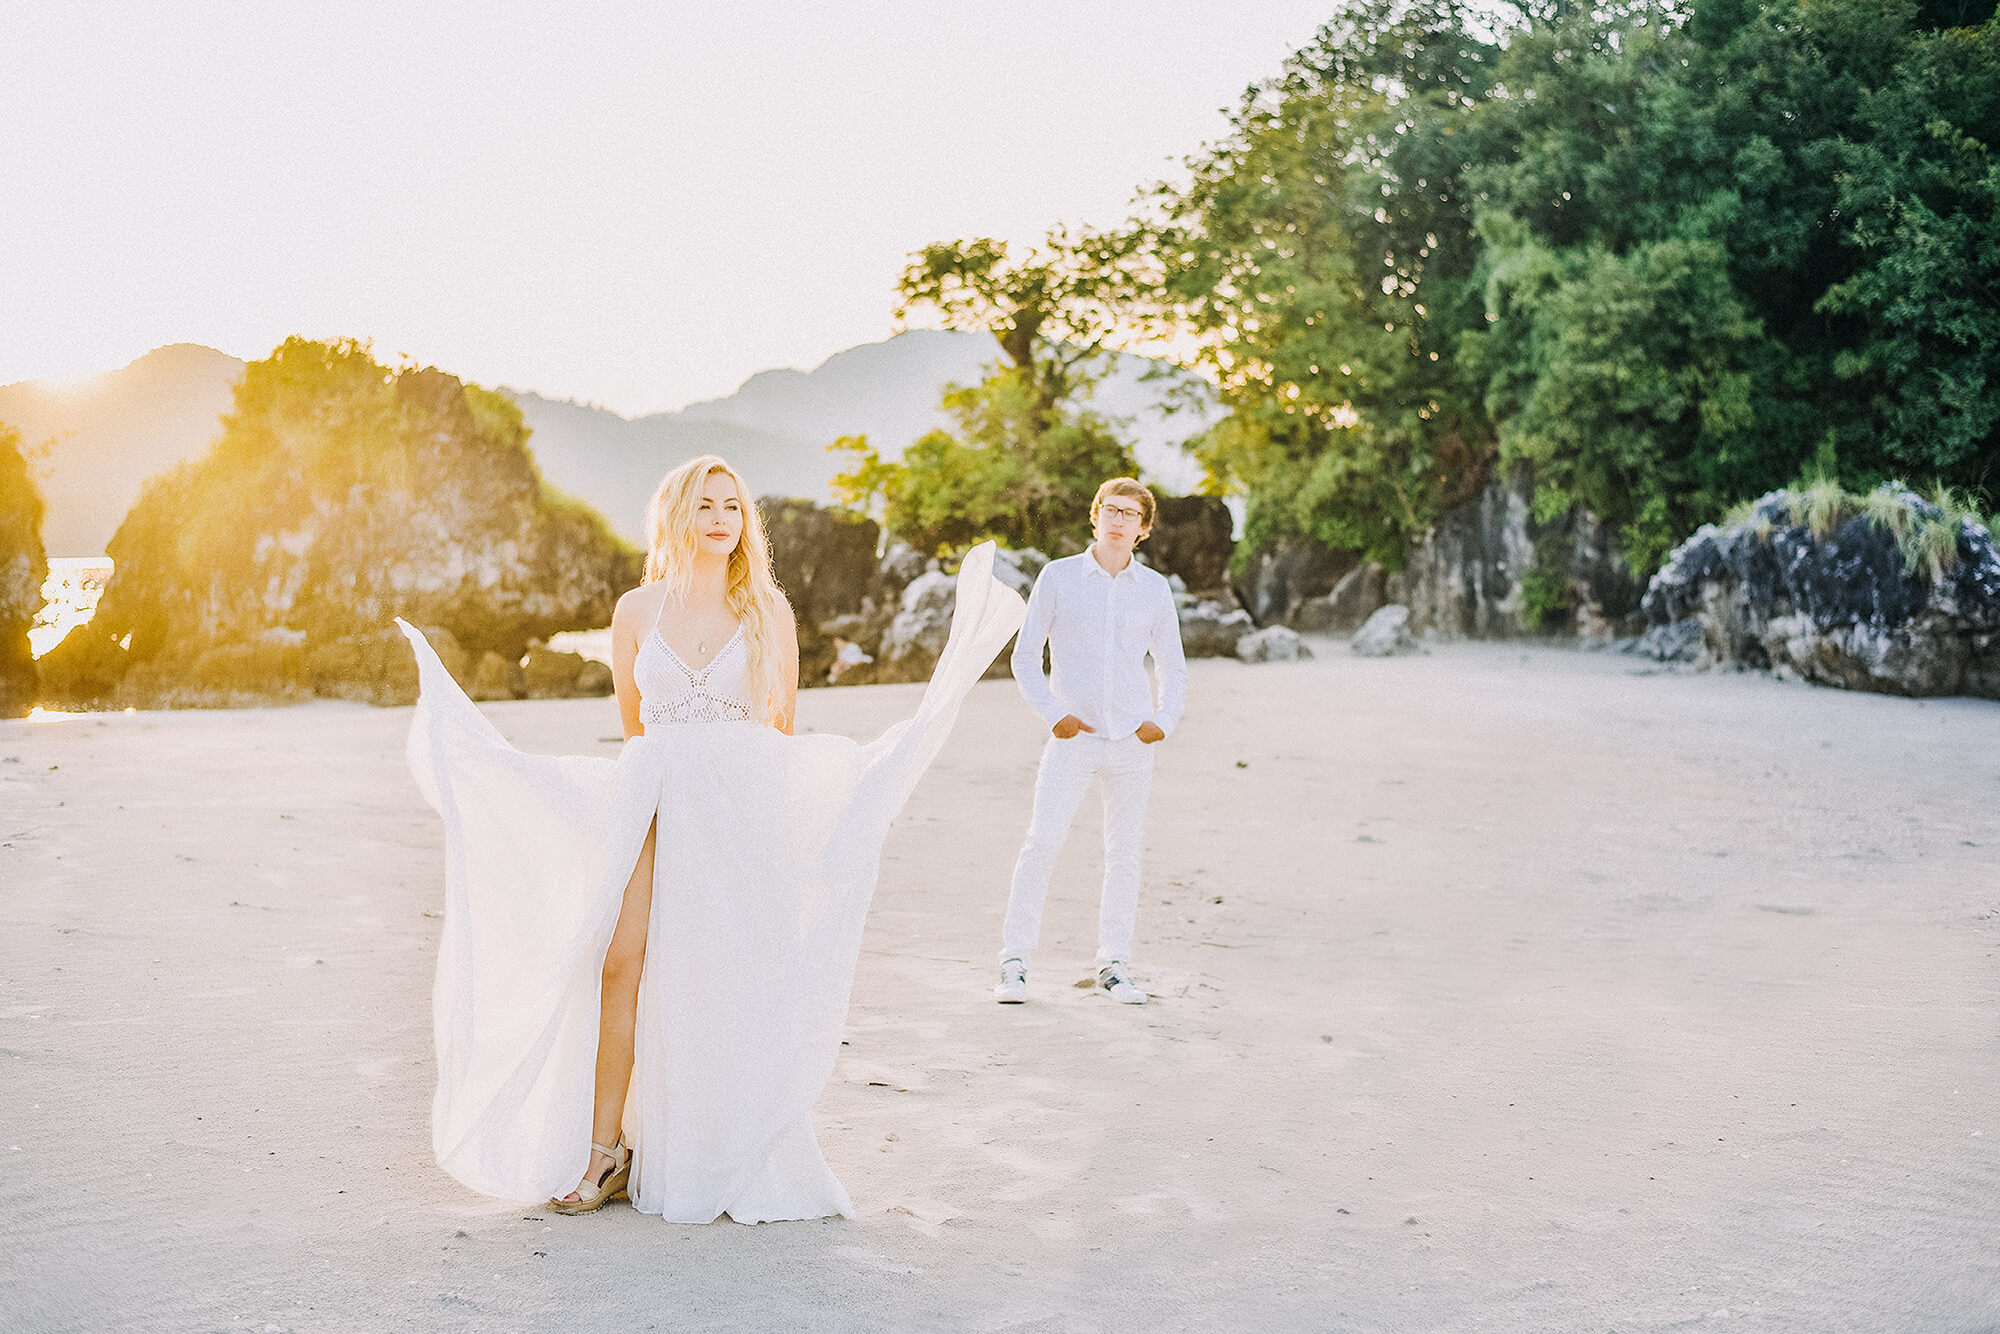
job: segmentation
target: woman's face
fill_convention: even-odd
[[[725,557],[733,553],[740,541],[744,523],[742,503],[733,480],[726,472],[714,471],[706,479],[697,505],[696,532],[698,551],[703,554]]]

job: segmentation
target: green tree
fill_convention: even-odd
[[[931,431],[911,445],[898,463],[884,463],[862,438],[849,438],[835,445],[856,457],[855,470],[833,479],[846,501],[866,509],[879,498],[886,528],[927,553],[962,548],[990,538],[1014,548],[1034,547],[1051,553],[1071,549],[1090,527],[1090,502],[1104,478],[1135,473],[1131,451],[1101,417],[1085,411],[1045,407],[1027,374],[1006,367],[975,387],[953,386],[943,399],[957,429]]]
[[[1225,138],[1190,160],[1187,183],[1157,187],[1125,253],[1153,270],[1134,284],[1139,309],[1156,324],[1190,336],[1230,415],[1196,446],[1214,487],[1248,497],[1247,552],[1278,536],[1297,532],[1398,565],[1404,545],[1446,504],[1480,484],[1493,439],[1480,402],[1450,357],[1456,331],[1479,314],[1471,208],[1463,183],[1472,161],[1471,112],[1492,90],[1495,46],[1477,36],[1471,7],[1448,0],[1364,0],[1327,27],[1274,78],[1247,91]]]
[[[1834,355],[1833,371],[1856,398],[1857,424],[1882,445],[1879,471],[1934,476],[1975,488],[2000,485],[2000,304],[2000,159],[1989,141],[2000,124],[2000,22],[1915,40],[1891,80],[1865,100],[1857,119],[1870,133],[1837,143],[1837,206],[1853,258],[1852,272],[1826,289],[1815,306],[1818,313],[1860,321],[1864,333]]]
[[[886,461],[861,437],[844,438],[831,447],[854,461],[832,484],[847,503],[879,513],[890,532],[926,552],[963,547],[987,538],[1049,551],[1068,550],[1089,527],[1089,502],[1103,478],[1136,473],[1134,458],[1112,422],[1086,407],[1090,393],[1109,365],[1118,278],[1115,240],[1055,233],[1044,246],[1016,255],[1002,242],[980,239],[939,243],[918,253],[902,278],[900,319],[916,308],[933,309],[950,328],[991,332],[1004,359],[977,386],[949,386],[942,403],[956,425],[929,433],[908,447],[900,461]]]
[[[1599,246],[1546,249],[1503,215],[1491,216],[1485,230],[1493,242],[1489,288],[1495,321],[1489,332],[1469,331],[1460,346],[1468,372],[1489,371],[1487,409],[1499,423],[1503,458],[1532,464],[1537,518],[1549,522],[1579,505],[1617,525],[1621,546],[1635,569],[1650,570],[1693,524],[1721,509],[1728,497],[1717,486],[1711,465],[1745,437],[1753,421],[1747,351],[1760,334],[1728,283],[1718,244],[1703,238],[1670,238],[1635,247],[1621,255]]]
[[[1067,404],[1121,317],[1183,342],[1217,389],[1228,416],[1194,445],[1215,488],[1248,497],[1247,555],[1281,535],[1301,534],[1393,564],[1440,512],[1517,464],[1532,469],[1540,518],[1583,508],[1614,530],[1639,573],[1691,528],[1739,501],[1812,473],[1863,493],[1892,478],[1990,496],[2000,472],[2000,21],[1990,0],[1354,0],[1273,78],[1248,90],[1223,137],[1191,157],[1183,180],[1148,191],[1142,217],[1116,235],[1063,239],[1024,259],[982,240],[931,248],[905,276],[905,298],[994,333],[1020,385],[981,407],[962,399],[960,445],[998,419],[1032,431],[1017,404]],[[1031,450],[964,460],[935,442],[913,455],[927,490],[875,459],[852,474],[862,492],[897,499],[907,519],[944,532],[946,506],[963,506],[986,531],[1022,496]]]
[[[930,308],[951,329],[992,333],[1009,369],[1017,374],[1042,410],[1053,410],[1088,394],[1106,367],[1107,341],[1118,326],[1119,238],[1087,234],[1074,238],[1058,229],[1042,245],[1018,254],[1004,242],[981,237],[933,244],[916,253],[900,281],[897,319],[906,319],[912,310]]]
[[[1618,525],[1641,570],[1696,523],[1738,500],[1815,471],[1864,490],[1894,476],[1978,489],[1989,484],[1997,451],[1992,386],[2000,351],[1993,161],[1983,139],[2000,120],[2000,26],[1932,32],[1909,0],[1814,0],[1775,4],[1694,0],[1683,23],[1575,17],[1518,33],[1499,62],[1506,97],[1481,108],[1487,161],[1471,178],[1480,196],[1488,324],[1461,340],[1468,373],[1483,379],[1505,456],[1535,462],[1545,511],[1582,503]]]
[[[1685,33],[1651,12],[1573,15],[1516,33],[1497,63],[1502,95],[1480,108],[1477,135],[1487,150],[1472,173],[1485,317],[1460,330],[1455,354],[1470,382],[1481,385],[1504,462],[1532,465],[1537,517],[1547,522],[1579,506],[1612,525],[1633,568],[1647,570],[1696,522],[1720,512],[1744,476],[1758,479],[1752,369],[1772,357],[1761,327],[1732,283],[1727,236],[1742,207],[1728,171],[1713,171],[1715,130],[1668,71],[1682,68],[1692,49]]]

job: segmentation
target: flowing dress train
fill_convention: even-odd
[[[539,1202],[575,1187],[589,1161],[602,966],[627,882],[649,827],[657,820],[654,892],[638,1006],[635,1072],[622,1124],[635,1156],[631,1192],[636,1208],[679,1222],[753,1222],[852,1214],[852,1202],[821,1156],[809,1115],[836,1062],[864,923],[888,826],[946,739],[963,698],[1024,619],[1022,599],[992,576],[990,543],[966,554],[948,642],[915,715],[866,745],[835,735],[786,736],[769,727],[728,721],[654,726],[612,758],[528,755],[513,749],[466,697],[419,632],[404,624],[419,664],[421,691],[407,747],[413,776],[446,825],[446,910],[433,996],[438,1079],[432,1114],[436,1161],[469,1188],[504,1198]]]

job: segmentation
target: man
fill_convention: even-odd
[[[1098,985],[1103,993],[1123,1003],[1142,1004],[1148,997],[1130,978],[1129,963],[1139,889],[1141,844],[1156,745],[1176,727],[1184,705],[1186,673],[1175,602],[1167,579],[1133,560],[1133,547],[1149,534],[1157,512],[1153,494],[1133,478],[1116,478],[1101,485],[1092,504],[1093,545],[1082,554],[1050,562],[1034,585],[1012,657],[1012,671],[1024,696],[1051,728],[1038,773],[1031,824],[1015,867],[1003,933],[1001,980],[994,993],[1000,1003],[1022,1003],[1053,865],[1084,794],[1094,779],[1102,783],[1104,814],[1104,877],[1099,918]],[[1043,644],[1050,644],[1053,680],[1042,672]],[[1154,665],[1150,680],[1143,661],[1150,653]]]

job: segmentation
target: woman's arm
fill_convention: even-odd
[[[777,640],[773,650],[779,655],[780,681],[773,709],[772,725],[787,735],[792,735],[795,717],[799,670],[799,647],[794,614],[781,593],[779,600],[781,614],[777,618]]]
[[[612,624],[612,662],[615,692],[625,739],[644,734],[644,726],[640,719],[640,698],[634,676],[634,664],[639,644],[639,627],[646,623],[643,604],[647,601],[643,585],[622,595],[615,606]]]

